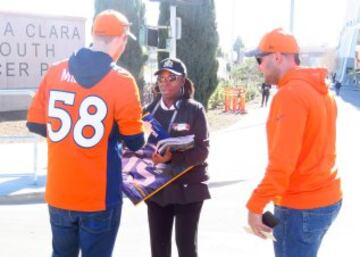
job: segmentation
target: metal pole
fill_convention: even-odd
[[[34,141],[33,142],[34,146],[33,151],[33,157],[34,161],[33,166],[33,181],[34,185],[37,185],[38,179],[38,144],[37,142],[38,138],[36,137],[34,137]]]
[[[296,0],[291,0],[290,13],[290,21],[289,26],[289,30],[292,34],[294,31],[294,1]]]
[[[171,30],[170,47],[170,58],[176,58],[176,7],[175,5],[171,5],[170,8],[170,24]]]
[[[231,37],[230,54],[230,66],[229,77],[230,83],[234,88],[235,86],[235,80],[233,79],[232,72],[234,65],[234,52],[233,48],[235,40],[234,33],[235,15],[236,6],[234,5],[236,4],[235,0],[232,0],[231,5],[232,3],[232,7],[231,18],[232,19],[231,26]]]

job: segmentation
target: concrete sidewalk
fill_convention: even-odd
[[[210,183],[212,199],[205,202],[201,216],[198,240],[200,256],[214,257],[219,256],[238,256],[255,257],[274,256],[271,241],[265,241],[244,232],[243,226],[247,224],[247,218],[246,201],[264,173],[267,158],[266,149],[265,126],[266,109],[253,109],[231,128],[211,134],[210,171],[211,179]],[[360,211],[360,205],[356,204],[360,193],[359,181],[360,177],[356,142],[360,142],[360,135],[358,131],[360,124],[360,90],[345,87],[337,98],[338,106],[338,161],[343,185],[344,197],[343,206],[339,216],[325,237],[318,256],[323,257],[337,257],[341,256],[354,257],[358,256],[357,244],[360,227],[355,215]],[[7,257],[45,257],[51,255],[51,233],[47,208],[46,204],[37,204],[25,205],[0,205],[0,255]],[[134,257],[145,256],[150,256],[149,235],[145,203],[134,207],[130,201],[126,199],[124,203],[121,225],[114,251],[114,256]],[[33,188],[31,175],[26,185],[19,186],[19,181],[25,180],[24,175],[24,166],[26,161],[31,169],[31,156],[31,146],[25,151],[26,146],[21,145],[12,150],[8,146],[4,148],[0,145],[1,164],[10,165],[7,169],[0,172],[0,189],[7,185],[7,195],[13,197]],[[40,168],[45,162],[43,158],[46,152],[44,148],[39,160]],[[177,256],[175,241],[173,241],[173,256]],[[246,180],[240,183],[230,184],[238,180]],[[10,187],[16,183],[18,187]],[[9,157],[10,153],[16,157]]]
[[[0,204],[9,204],[38,203],[43,202],[43,194],[45,190],[47,166],[47,146],[45,140],[40,140],[37,146],[37,173],[34,172],[34,144],[31,142],[0,143],[0,154],[1,158],[0,177]],[[228,128],[212,133],[210,137],[211,143],[211,150],[209,158],[210,187],[216,187],[231,184],[245,180],[252,176],[247,172],[239,172],[239,166],[249,166],[244,163],[238,164],[230,161],[222,162],[216,157],[223,154],[224,149],[220,146],[226,141],[233,141],[234,144],[243,145],[247,138],[246,133],[257,127],[258,129],[265,130],[264,126],[268,108],[252,108],[248,110],[248,114],[244,115],[240,121]],[[237,152],[232,150],[227,153],[229,159],[238,160]],[[240,129],[245,136],[241,137],[237,135]],[[263,131],[258,136],[264,137]]]
[[[34,144],[31,142],[0,143],[0,154],[1,158],[0,175],[0,204],[11,203],[17,204],[25,201],[32,201],[33,198],[42,198],[46,182],[47,148],[45,141],[41,140],[37,145],[37,158],[36,162],[37,168],[35,173],[34,168]]]

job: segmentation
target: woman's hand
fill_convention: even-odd
[[[162,155],[156,152],[152,155],[152,160],[155,166],[156,165],[159,163],[165,163],[171,160],[172,156],[172,154],[169,147],[168,147],[165,152],[164,155]]]

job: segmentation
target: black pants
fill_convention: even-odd
[[[171,239],[173,224],[175,218],[175,236],[179,257],[197,257],[197,235],[199,219],[203,201],[189,204],[172,204],[163,207],[153,202],[149,201],[148,203],[148,217],[150,232],[151,252],[153,257],[171,257]]]
[[[269,97],[269,93],[262,93],[261,107],[265,106],[266,108],[267,104]]]

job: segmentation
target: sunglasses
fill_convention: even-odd
[[[168,82],[172,82],[176,81],[178,77],[175,75],[170,75],[167,77],[159,76],[158,75],[157,82],[161,83]]]
[[[262,54],[261,55],[256,57],[256,62],[257,60],[258,65],[261,65],[263,57],[267,56],[273,53],[264,53]]]

